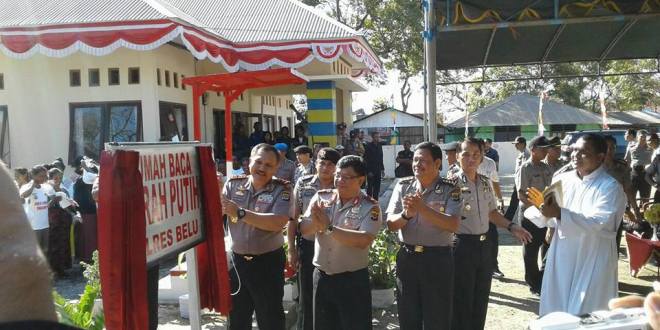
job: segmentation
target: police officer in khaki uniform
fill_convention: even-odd
[[[448,165],[446,171],[441,168],[441,176],[447,177],[451,174],[455,173],[460,167],[457,161],[456,153],[458,146],[458,142],[452,142],[441,145],[441,151],[445,151],[445,155],[447,160]]]
[[[252,329],[252,315],[255,311],[259,329],[269,329],[284,330],[285,321],[282,303],[283,296],[285,255],[283,247],[282,231],[287,222],[291,195],[291,189],[288,182],[273,177],[278,167],[280,155],[274,147],[268,144],[262,143],[253,147],[250,158],[250,176],[233,177],[225,184],[222,198],[223,210],[229,218],[228,227],[232,243],[232,266],[229,272],[232,291],[232,309],[229,316],[229,329]]]
[[[543,160],[547,154],[547,149],[550,145],[547,139],[543,136],[536,136],[530,143],[529,147],[531,152],[531,156],[528,160],[524,162],[516,173],[515,182],[520,202],[518,216],[519,222],[525,229],[531,233],[533,238],[531,243],[524,246],[523,254],[525,269],[525,280],[533,294],[540,295],[543,274],[538,264],[539,251],[545,240],[547,228],[540,228],[524,217],[524,210],[532,204],[527,199],[527,189],[533,187],[542,191],[551,184],[553,172],[550,168]]]
[[[278,168],[275,174],[276,177],[284,180],[289,182],[293,182],[295,174],[296,168],[295,163],[287,158],[286,157],[288,150],[287,144],[283,143],[276,143],[274,146],[280,154],[280,163]]]
[[[515,173],[517,173],[520,167],[529,157],[530,155],[526,148],[526,139],[521,136],[517,136],[513,142],[516,149],[519,153],[516,158],[516,162]],[[514,190],[513,190],[509,205],[505,213],[505,217],[510,220],[513,220],[517,210],[518,210],[519,202],[517,190],[514,185]]]
[[[334,188],[334,180],[336,164],[340,158],[339,152],[331,148],[322,148],[318,153],[316,162],[316,174],[304,176],[299,179],[294,187],[290,213],[290,220],[287,230],[289,264],[298,271],[297,281],[299,296],[297,329],[313,330],[313,275],[314,267],[313,263],[315,234],[313,233],[302,237],[298,230],[298,220],[303,212],[307,209],[312,198],[318,190]]]
[[[483,157],[483,144],[480,139],[470,137],[465,139],[460,145],[458,157],[461,168],[453,177],[460,190],[463,205],[462,216],[457,233],[454,251],[455,270],[453,315],[452,324],[452,329],[484,329],[487,312],[488,298],[490,292],[494,262],[490,240],[488,239],[489,221],[499,227],[506,228],[521,242],[526,243],[532,239],[529,232],[505,218],[498,212],[496,201],[487,177],[478,174],[477,170]]]
[[[305,219],[300,223],[301,233],[305,235],[316,233],[315,255],[313,262],[316,267],[314,274],[314,326],[315,330],[358,329],[372,329],[371,298],[368,269],[368,255],[370,246],[382,225],[381,213],[378,203],[360,190],[361,185],[365,182],[367,170],[363,159],[358,156],[345,156],[338,161],[335,178],[336,189],[318,191],[305,214]]]
[[[644,130],[637,131],[637,143],[629,147],[626,152],[624,159],[629,164],[632,171],[631,174],[631,179],[633,186],[633,192],[636,197],[638,191],[641,198],[649,198],[651,189],[650,184],[645,179],[645,167],[651,163],[652,150],[649,149],[646,139],[648,132]]]
[[[412,329],[449,329],[451,325],[453,298],[454,261],[452,252],[454,232],[458,229],[460,219],[461,205],[460,191],[452,182],[439,176],[439,171],[442,165],[442,151],[438,145],[424,141],[414,149],[412,168],[415,176],[401,179],[394,189],[387,211],[387,223],[389,230],[398,231],[401,244],[396,262],[398,313],[401,330]]]
[[[304,176],[316,174],[316,165],[312,158],[313,151],[309,146],[305,145],[300,145],[294,149],[298,163],[298,164],[295,170],[294,178],[292,183],[297,183],[298,179]]]
[[[561,155],[561,139],[557,136],[548,139],[549,146],[547,150],[547,154],[543,161],[543,162],[549,166],[553,174],[559,169],[566,164],[560,159]]]

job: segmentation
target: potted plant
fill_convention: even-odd
[[[376,308],[386,308],[392,305],[395,299],[394,290],[396,284],[395,269],[396,255],[398,250],[398,246],[395,234],[386,230],[382,230],[377,236],[372,245],[369,251],[369,264],[368,268],[369,272],[372,291],[372,306]]]

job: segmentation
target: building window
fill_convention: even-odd
[[[521,135],[521,130],[520,126],[496,126],[494,134],[494,142],[503,142],[514,141],[516,137]]]
[[[170,87],[170,72],[167,70],[164,71],[165,79],[165,85],[166,87]]]
[[[156,73],[157,83],[158,86],[161,86],[161,73],[160,69],[156,69]]]
[[[70,86],[73,87],[77,87],[81,86],[81,77],[80,70],[70,70],[69,73]]]
[[[183,81],[185,78],[185,77],[182,73],[181,78],[181,86],[182,90],[186,90],[186,86],[183,82]]]
[[[128,84],[139,84],[140,82],[140,71],[139,67],[128,68]]]
[[[160,101],[159,104],[160,132],[160,141],[188,141],[187,110],[186,106],[187,105]]]
[[[7,166],[11,166],[10,152],[9,133],[8,111],[6,106],[0,106],[0,158]]]
[[[84,155],[98,160],[106,142],[134,142],[142,140],[142,126],[141,105],[139,101],[127,102],[87,103],[70,103],[70,132],[69,161],[73,162],[77,157]]]
[[[173,73],[173,86],[174,88],[178,88],[179,86],[178,87],[179,83],[179,80],[178,73]]]
[[[99,69],[90,69],[89,68],[88,73],[89,86],[92,87],[100,86],[100,74]]]
[[[108,84],[111,85],[119,85],[120,83],[120,73],[118,68],[109,68],[108,71]]]

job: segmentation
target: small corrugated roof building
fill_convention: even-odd
[[[477,110],[469,114],[468,123],[470,134],[482,138],[490,138],[497,142],[502,141],[511,141],[517,136],[523,136],[529,139],[537,135],[538,129],[539,97],[525,93],[520,93]],[[602,125],[602,117],[598,114],[550,100],[544,100],[542,112],[543,116],[543,122],[546,134],[562,136],[564,132],[579,130],[600,129]],[[446,141],[461,140],[464,136],[465,118],[463,117],[446,125],[448,131],[445,137]],[[619,119],[610,117],[608,121],[609,125],[625,126],[630,124]]]

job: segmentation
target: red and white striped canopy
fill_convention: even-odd
[[[202,29],[167,19],[158,20],[130,21],[103,23],[45,25],[34,27],[12,27],[0,28],[0,51],[10,58],[25,59],[37,54],[53,57],[65,57],[79,51],[90,55],[101,56],[107,55],[121,47],[141,51],[153,50],[170,41],[182,43],[197,59],[208,59],[213,62],[221,64],[229,72],[235,72],[241,69],[252,71],[266,69],[275,65],[288,68],[300,68],[315,59],[327,63],[335,61],[344,54],[363,64],[370,72],[380,72],[380,63],[369,47],[364,44],[361,37],[329,40],[304,40],[281,42],[234,43]]]

